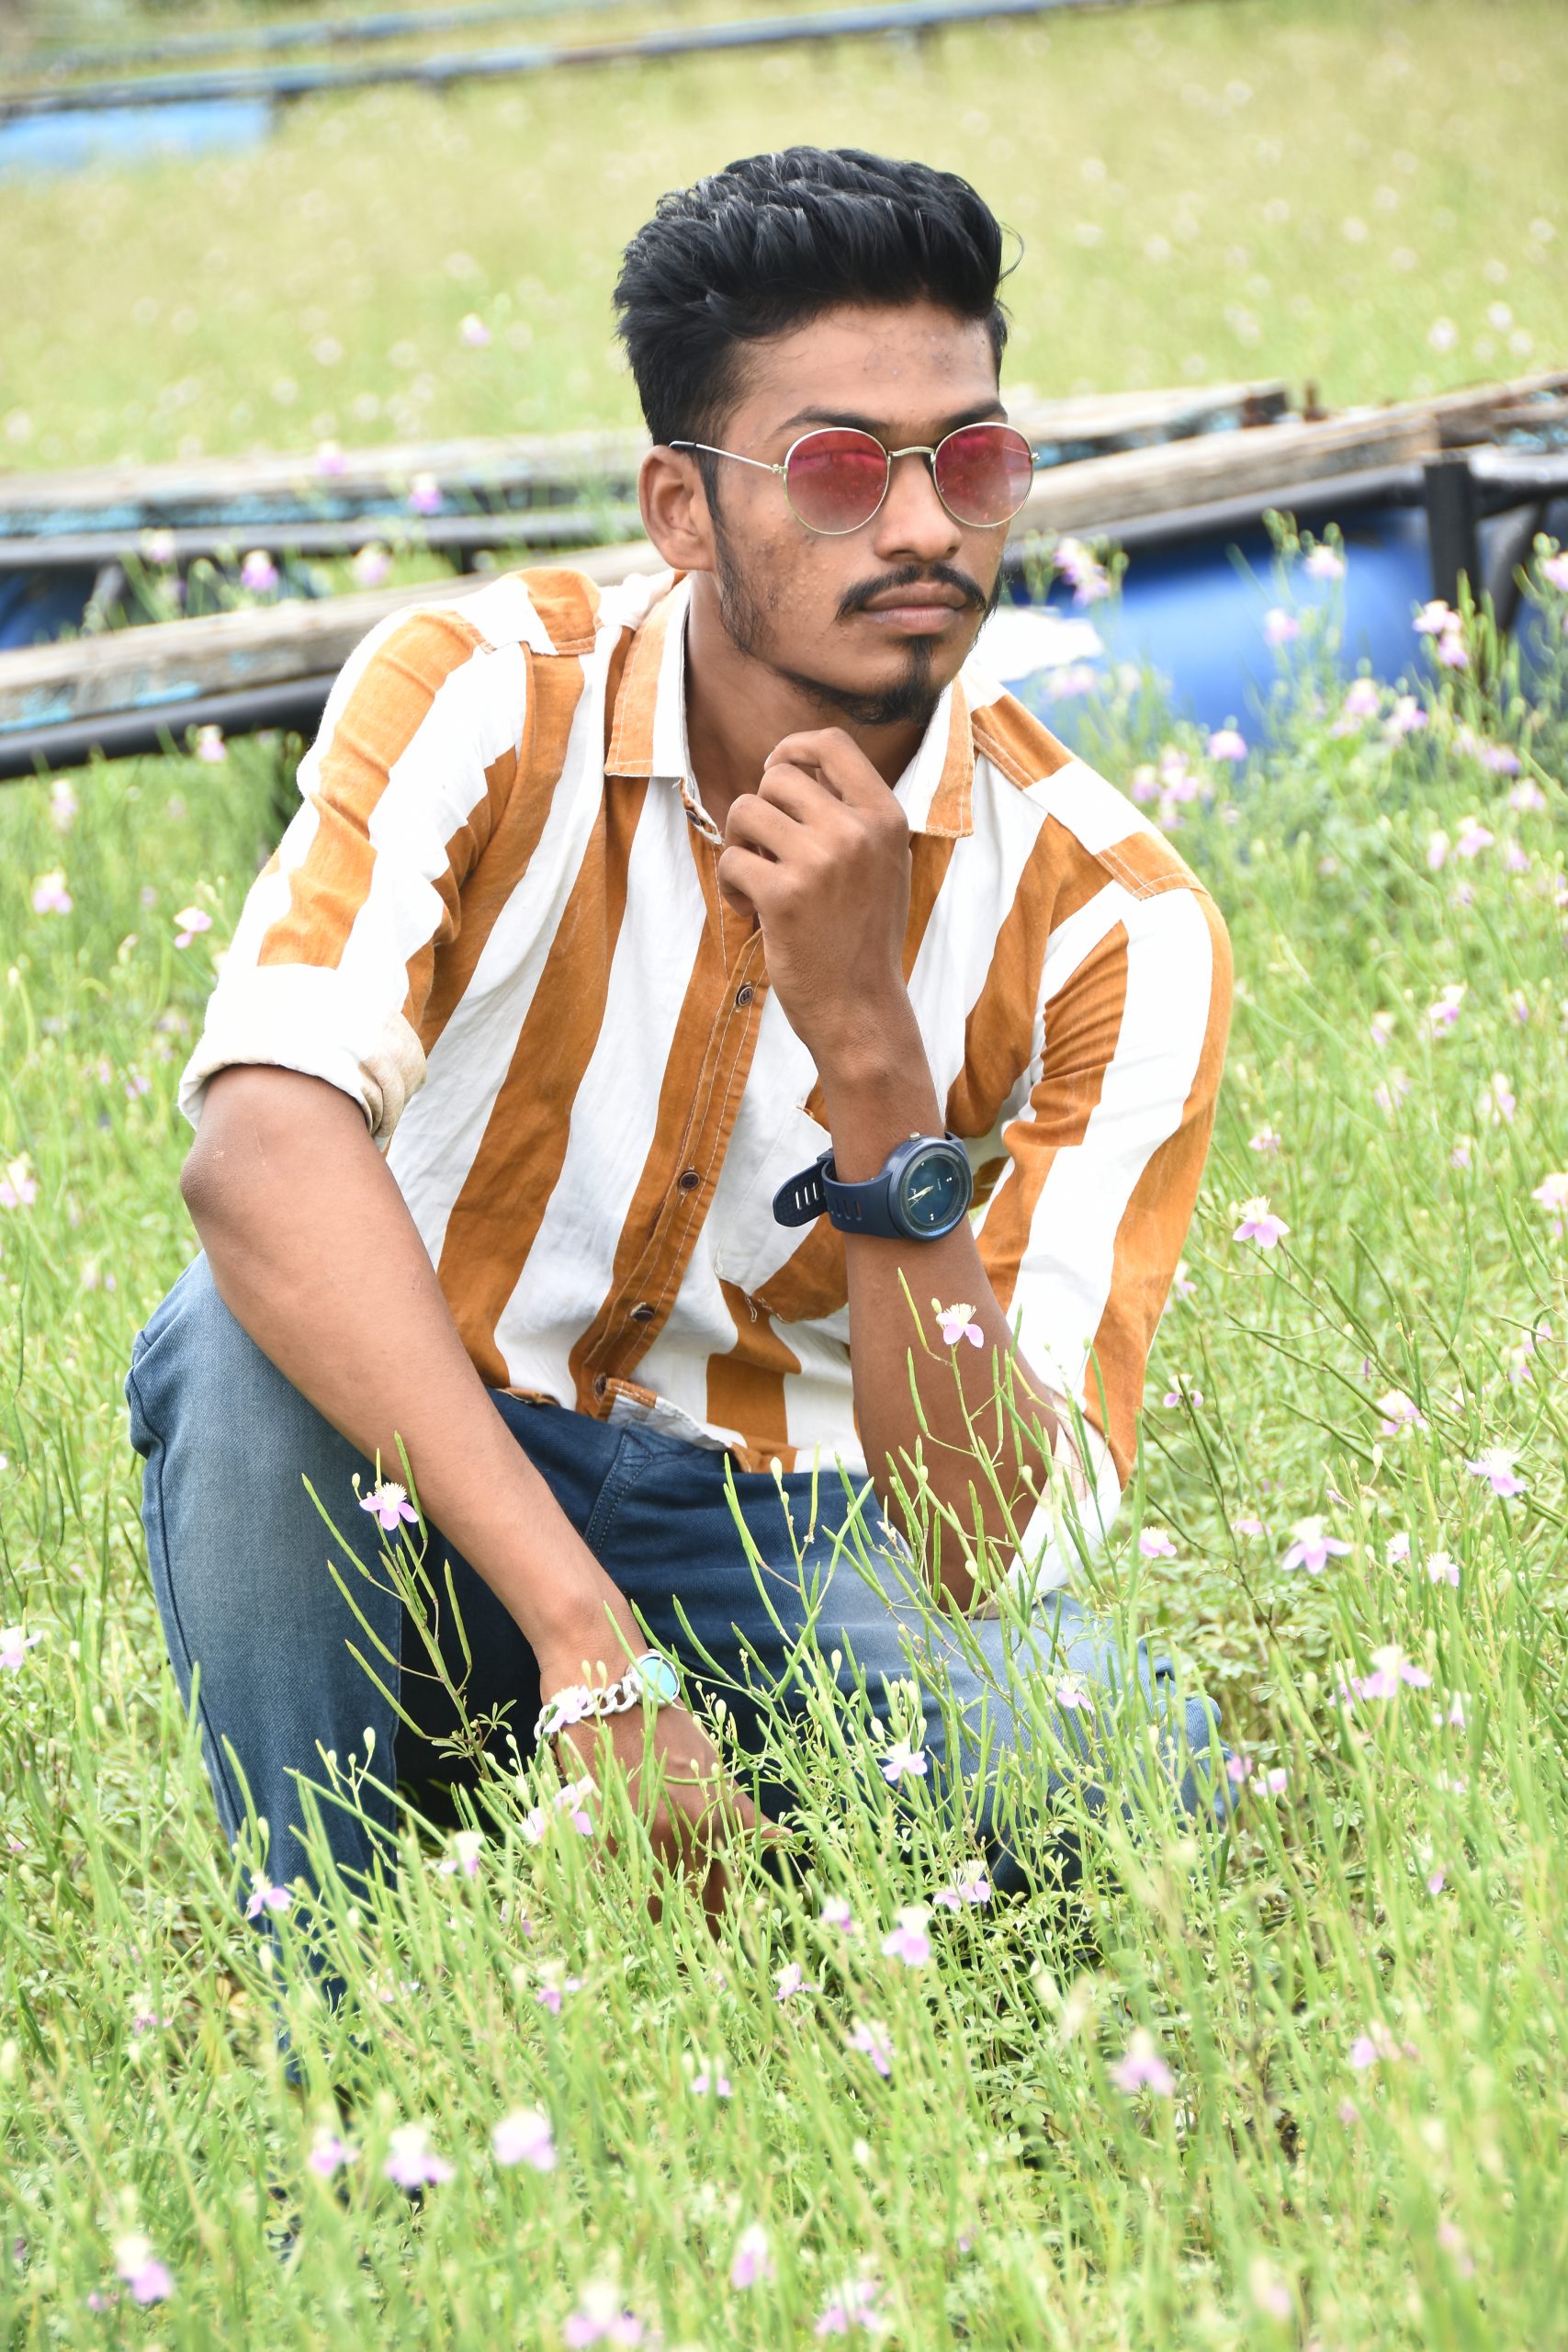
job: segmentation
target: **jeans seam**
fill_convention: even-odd
[[[623,1436],[584,1531],[584,1543],[598,1558],[597,1543],[607,1535],[621,1507],[635,1484],[647,1473],[657,1458],[655,1452],[641,1443],[635,1430],[626,1430]]]
[[[150,1475],[153,1485],[153,1507],[156,1512],[170,1613],[178,1638],[189,1681],[195,1671],[189,1643],[181,1620],[171,1562],[162,1487],[162,1464],[166,1453],[166,1441],[152,1421],[135,1374],[135,1362],[127,1372],[127,1385],[134,1389],[141,1416],[157,1448],[158,1468],[154,1476],[152,1458],[145,1461],[143,1474],[143,1509]],[[245,1808],[233,1786],[228,1759],[208,1711],[205,1685],[198,1687],[197,1703],[199,1725],[221,1776],[231,1815],[238,1827],[244,1823]]]

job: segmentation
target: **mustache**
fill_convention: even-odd
[[[967,606],[987,616],[997,602],[1001,584],[999,572],[996,591],[988,597],[976,580],[952,565],[939,563],[923,567],[912,565],[860,583],[847,592],[840,601],[837,616],[843,620],[867,608],[873,599],[886,593],[921,585],[940,585],[959,593]]]

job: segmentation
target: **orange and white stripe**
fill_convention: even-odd
[[[354,1095],[410,1206],[468,1351],[487,1385],[729,1449],[741,1467],[866,1466],[854,1425],[843,1238],[822,1218],[803,1232],[773,1223],[773,1192],[829,1145],[816,1069],[770,989],[761,941],[718,896],[719,834],[701,806],[687,763],[683,685],[687,582],[667,572],[603,592],[570,570],[513,575],[381,623],[344,668],[300,776],[301,806],[248,895],[179,1091],[195,1126],[208,1078],[229,1063],[268,1063],[316,1074]],[[1031,1368],[1076,1400],[1097,1432],[1095,1507],[1107,1524],[1131,1471],[1145,1362],[1193,1207],[1213,1121],[1232,998],[1228,935],[1208,892],[1145,815],[971,664],[946,692],[897,793],[910,823],[913,874],[905,971],[939,1097],[976,1170],[979,1254]],[[1062,1582],[1071,1566],[1051,1546],[1038,1581]]]

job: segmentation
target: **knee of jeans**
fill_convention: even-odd
[[[237,1444],[254,1442],[254,1409],[270,1384],[288,1385],[219,1295],[204,1254],[190,1266],[150,1321],[146,1337],[140,1334],[124,1385],[132,1420],[132,1442],[145,1453],[155,1438],[170,1442],[178,1425],[181,1435],[195,1433],[204,1451],[228,1439]]]

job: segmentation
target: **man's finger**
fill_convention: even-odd
[[[795,766],[815,774],[826,786],[845,802],[870,804],[890,788],[862,749],[840,728],[798,732],[783,738],[764,760],[764,775],[779,763]]]

